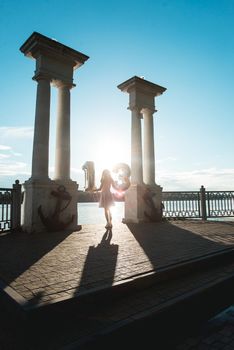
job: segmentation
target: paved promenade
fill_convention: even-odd
[[[180,266],[189,266],[204,260],[230,252],[234,246],[234,222],[205,222],[194,220],[177,220],[169,222],[125,225],[121,223],[116,224],[111,232],[107,232],[102,225],[83,225],[81,230],[77,232],[57,233],[48,233],[29,235],[22,233],[17,233],[0,236],[0,273],[1,287],[5,294],[25,312],[47,309],[48,305],[53,305],[56,314],[56,306],[71,301],[80,303],[78,319],[72,316],[73,331],[70,323],[69,333],[65,328],[55,336],[52,332],[41,334],[40,340],[34,341],[24,349],[79,349],[86,340],[99,334],[109,334],[111,330],[121,328],[124,324],[151,314],[174,299],[183,298],[185,294],[205,286],[210,286],[220,280],[233,275],[234,267],[233,259],[226,263],[213,265],[207,269],[201,267],[188,276],[184,275],[174,283],[172,278]],[[103,294],[107,301],[98,306],[98,296]],[[89,307],[82,311],[83,302],[87,297]],[[1,349],[17,349],[11,339],[10,346]],[[163,280],[161,284],[151,282],[157,278]],[[2,335],[2,341],[6,343],[6,339]],[[122,293],[121,299],[115,296]]]

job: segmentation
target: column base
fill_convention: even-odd
[[[63,182],[50,180],[46,181],[36,181],[31,179],[23,184],[24,190],[24,194],[22,218],[22,230],[29,233],[44,232],[52,232],[68,230],[79,230],[82,228],[77,223],[77,200],[78,186],[76,182],[70,180],[70,181]]]
[[[140,185],[131,185],[129,189],[125,192],[125,216],[122,221],[124,223],[134,223],[153,222],[157,222],[162,220],[162,187],[156,185],[152,186]]]
[[[162,196],[162,187],[158,185],[154,184],[155,185],[147,185],[146,188],[143,198],[144,198],[145,205],[144,214],[147,221],[152,222],[158,222],[162,220],[163,209]]]

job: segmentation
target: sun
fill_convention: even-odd
[[[112,171],[114,170],[114,166],[119,163],[124,163],[129,164],[128,153],[124,144],[116,143],[112,140],[110,139],[106,139],[104,143],[100,143],[97,147],[95,151],[93,159],[95,167],[95,172],[97,180],[98,181],[100,181],[101,176],[102,172],[104,169],[109,169],[111,172],[114,179],[116,176],[116,174]]]

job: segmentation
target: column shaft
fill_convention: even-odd
[[[134,184],[141,184],[143,183],[143,179],[142,158],[142,146],[141,125],[141,117],[140,113],[138,109],[134,108],[133,110],[132,108],[132,115],[131,136],[131,183]]]
[[[154,132],[153,117],[153,113],[150,109],[146,108],[141,112],[143,112],[144,122],[144,157],[143,168],[144,166],[143,175],[144,183],[148,185],[155,185],[155,164],[154,143]]]
[[[64,84],[60,84],[58,87],[58,109],[57,120],[56,141],[56,145],[55,166],[55,179],[60,180],[70,180],[70,90],[71,86]]]
[[[36,111],[35,115],[34,136],[33,148],[32,167],[32,179],[48,179],[49,152],[49,133],[50,111],[50,82],[49,78],[37,77],[36,79],[38,82],[37,88]]]

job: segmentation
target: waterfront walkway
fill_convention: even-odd
[[[10,325],[3,326],[4,332],[0,336],[0,349],[20,349],[23,342],[23,349],[66,349],[80,349],[101,342],[104,349],[104,342],[118,342],[120,347],[127,334],[131,341],[141,342],[142,322],[147,324],[154,316],[154,327],[158,324],[159,328],[154,328],[154,337],[166,344],[167,340],[161,338],[166,327],[169,333],[170,322],[176,322],[179,313],[186,319],[187,300],[199,296],[199,307],[203,307],[207,301],[207,294],[203,299],[204,289],[212,299],[206,313],[212,315],[214,305],[220,310],[232,302],[234,270],[234,222],[206,222],[195,220],[176,220],[156,223],[126,225],[122,223],[115,224],[111,233],[107,232],[102,225],[83,225],[81,230],[77,232],[46,233],[30,235],[18,232],[0,236],[0,307],[9,317]],[[227,293],[223,301],[216,300],[214,295],[220,300],[220,290]],[[26,337],[24,322],[32,326]],[[144,342],[149,339],[152,332],[144,335]],[[190,313],[196,310],[196,300]],[[14,328],[17,321],[18,331]],[[157,347],[162,350],[167,347]],[[148,324],[148,331],[152,330]]]

